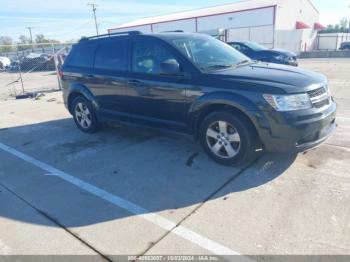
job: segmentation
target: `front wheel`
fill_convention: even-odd
[[[214,112],[207,116],[202,123],[200,130],[200,139],[203,147],[207,154],[215,161],[221,164],[229,165],[238,164],[245,164],[250,162],[255,158],[256,133],[253,125],[243,118],[235,115],[229,112]]]
[[[73,114],[74,120],[79,129],[87,133],[94,133],[98,130],[99,126],[99,124],[97,120],[95,112],[90,102],[85,98],[81,96],[75,98],[72,104]]]

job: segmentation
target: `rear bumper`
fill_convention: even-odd
[[[335,118],[336,120],[336,103],[332,101],[331,105],[322,111],[316,113],[315,111],[311,110],[305,111],[307,112],[273,113],[269,112],[266,116],[270,124],[268,129],[260,130],[259,134],[264,147],[267,151],[282,152],[302,152],[318,146],[327,140],[334,132],[336,128]]]

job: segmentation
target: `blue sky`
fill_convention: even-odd
[[[78,38],[83,35],[91,35],[95,33],[94,25],[91,8],[88,4],[90,0],[57,0],[53,1],[45,0],[1,0],[0,15],[0,35],[12,36],[16,41],[19,35],[28,35],[28,30],[24,28],[29,26],[33,27],[33,35],[39,34],[43,34],[47,37],[64,41]],[[235,2],[238,0],[175,0],[171,1],[167,0],[132,0],[127,1],[119,0],[95,0],[94,2],[98,4],[97,15],[101,32],[106,32],[107,28],[139,18],[204,7]],[[341,17],[350,17],[350,11],[349,6],[350,0],[313,0],[313,2],[320,12],[320,21],[325,25],[338,22]]]

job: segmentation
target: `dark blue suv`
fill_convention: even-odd
[[[189,133],[200,140],[205,150],[212,159],[223,164],[237,164],[252,160],[258,149],[277,151],[291,151],[300,152],[316,146],[327,139],[335,128],[335,119],[336,105],[331,96],[326,78],[320,74],[288,66],[253,61],[230,46],[209,36],[199,34],[175,33],[143,34],[139,32],[128,32],[87,38],[74,45],[63,66],[60,73],[63,85],[64,100],[77,125],[82,131],[90,133],[97,131],[101,122],[129,123]]]
[[[257,43],[248,41],[240,41],[242,42],[236,41],[238,42],[229,42],[228,44],[247,56],[252,59],[255,60],[272,63],[283,64],[293,66],[298,66],[297,56],[295,53],[284,50],[278,49],[270,49]]]

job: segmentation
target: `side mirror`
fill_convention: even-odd
[[[180,66],[178,62],[174,59],[170,59],[163,61],[160,65],[160,73],[164,75],[176,75],[180,73]]]

